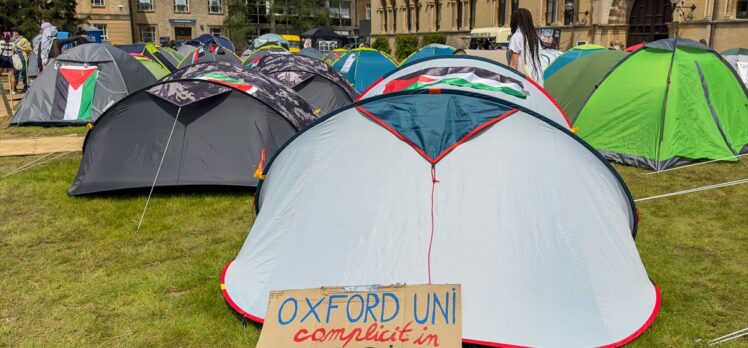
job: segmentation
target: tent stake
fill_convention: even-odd
[[[180,106],[175,117],[169,136],[156,173],[154,180],[150,189],[149,194],[140,218],[136,231],[137,234],[140,230],[141,226],[153,192],[165,158],[168,148],[171,139],[181,111],[181,106]]]

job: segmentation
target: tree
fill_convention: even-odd
[[[330,25],[330,12],[326,7],[324,1],[316,0],[286,0],[276,13],[282,13],[282,20],[294,28],[298,28],[304,31],[317,27]]]
[[[234,43],[238,44],[237,48],[245,48],[248,44],[248,37],[255,33],[255,28],[250,19],[250,8],[246,1],[239,1],[228,6],[228,14],[223,23],[224,26],[227,30],[229,39]]]
[[[421,46],[426,46],[430,44],[446,44],[446,35],[442,34],[427,34],[422,37],[421,44]]]
[[[53,24],[61,31],[66,31],[73,32],[81,24],[87,21],[88,17],[80,18],[76,17],[76,2],[67,0],[0,0],[0,22],[3,25],[2,30],[7,30],[14,26],[20,27],[25,35],[31,38],[40,32],[40,24],[45,21]]]
[[[386,53],[389,54],[391,53],[391,49],[388,38],[386,37],[381,37],[381,36],[376,38],[372,44],[372,48]]]
[[[395,53],[398,60],[402,61],[409,56],[414,52],[418,50],[419,46],[418,47],[419,40],[418,36],[414,35],[397,35],[395,39],[396,52]]]

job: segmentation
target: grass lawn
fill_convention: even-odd
[[[259,327],[241,320],[226,305],[220,293],[218,279],[223,265],[238,253],[254,218],[251,193],[230,192],[154,195],[140,233],[134,232],[146,197],[142,195],[72,198],[65,194],[76,173],[80,154],[73,154],[39,167],[0,180],[0,332],[0,346],[112,346],[254,346],[259,334]],[[663,295],[662,309],[653,326],[631,345],[637,347],[694,346],[697,339],[710,339],[748,326],[748,185],[744,185],[640,203],[641,223],[636,244],[651,278],[660,285]],[[617,166],[636,198],[748,177],[748,158],[741,163],[717,163],[656,175],[642,175],[639,169]],[[29,161],[35,157],[0,158],[0,176]],[[748,346],[747,337],[722,347]]]

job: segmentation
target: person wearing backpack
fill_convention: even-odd
[[[12,58],[15,53],[15,48],[12,41],[10,32],[3,32],[2,37],[0,40],[0,74],[6,72],[11,78],[11,85],[15,87],[15,79]]]

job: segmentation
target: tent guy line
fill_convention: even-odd
[[[150,201],[160,172],[171,140],[182,108],[179,107],[176,114],[171,130],[164,149],[157,171],[152,184],[143,210],[137,227],[136,232],[137,233],[139,232],[148,206]]]
[[[39,158],[11,171],[8,173],[3,175],[0,179],[2,179],[19,173],[38,166],[45,164],[69,154],[78,151],[68,151],[51,158],[45,160],[37,163],[34,163],[45,157],[52,154],[52,152]]]
[[[737,185],[748,183],[748,178],[738,180],[716,184],[703,186],[695,188],[679,191],[659,195],[636,199],[633,201],[639,202],[669,197],[698,192]]]

